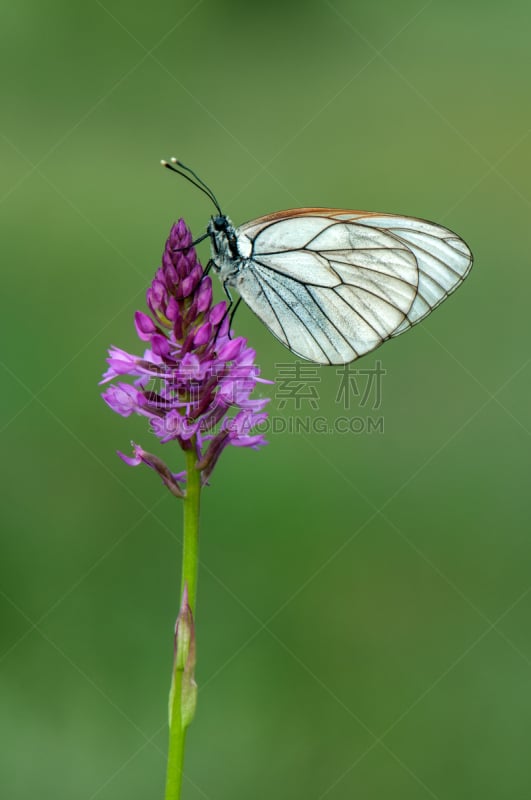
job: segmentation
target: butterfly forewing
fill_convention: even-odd
[[[252,243],[251,258],[233,281],[241,296],[280,341],[302,358],[325,364],[347,363],[379,346],[385,340],[401,333],[423,318],[459,286],[471,267],[472,257],[467,245],[451,231],[428,222],[407,217],[347,210],[308,208],[279,212],[249,222],[239,227],[236,233],[247,236]]]
[[[467,275],[472,265],[473,258],[470,250],[464,241],[451,231],[443,227],[419,219],[389,215],[370,215],[363,221],[367,226],[380,228],[384,226],[397,238],[410,248],[416,258],[419,272],[418,291],[415,300],[404,321],[392,335],[397,336],[424,318],[450,294],[458,288]]]

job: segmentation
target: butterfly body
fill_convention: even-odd
[[[252,241],[244,234],[238,234],[229,218],[224,215],[219,215],[212,218],[208,226],[207,231],[211,241],[212,261],[213,266],[224,286],[233,285],[240,271],[245,267],[245,263],[250,257],[252,253]]]
[[[408,329],[426,316],[462,283],[472,266],[472,254],[462,239],[444,227],[416,218],[343,209],[319,208],[302,208],[276,212],[234,227],[230,219],[221,213],[211,219],[207,229],[211,242],[212,264],[226,290],[232,286],[276,337],[296,355],[320,364],[340,364],[352,361]]]

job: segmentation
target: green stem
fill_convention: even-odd
[[[170,728],[170,736],[168,758],[165,800],[179,800],[181,793],[184,758],[184,753],[186,734],[186,729],[181,729],[180,722]],[[176,692],[180,692],[180,680],[178,686],[174,683]],[[173,719],[179,719],[179,713],[175,714],[174,708]]]
[[[192,614],[192,626],[195,610],[198,564],[198,544],[201,479],[200,473],[196,468],[196,453],[195,442],[191,441],[192,449],[186,452],[187,479],[183,510],[184,520],[181,596],[182,597],[186,585],[188,593],[188,601]],[[182,783],[185,743],[188,723],[183,723],[183,665],[178,657],[174,666],[172,689],[170,696],[170,717],[169,746],[165,800],[180,800]]]
[[[197,457],[196,458],[195,442],[193,442],[193,449],[186,452],[187,477],[186,494],[184,501],[183,561],[181,587],[181,597],[186,584],[188,589],[188,600],[193,616],[195,611],[198,565],[198,543],[201,478],[200,472],[195,468]]]

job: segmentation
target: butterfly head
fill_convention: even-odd
[[[230,224],[228,219],[225,215],[219,214],[211,218],[211,224],[213,229],[218,232],[226,232]]]

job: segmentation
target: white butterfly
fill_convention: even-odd
[[[172,163],[192,174],[199,183],[195,185],[210,196],[219,213],[211,218],[204,238],[210,237],[212,253],[211,262],[230,298],[229,288],[233,287],[273,334],[296,355],[319,364],[345,364],[371,351],[388,339],[399,335],[420,321],[457,289],[470,271],[473,259],[471,251],[462,239],[446,228],[420,219],[396,215],[327,208],[301,208],[277,212],[248,222],[236,228],[222,212],[211,190],[188,168],[173,158]]]

